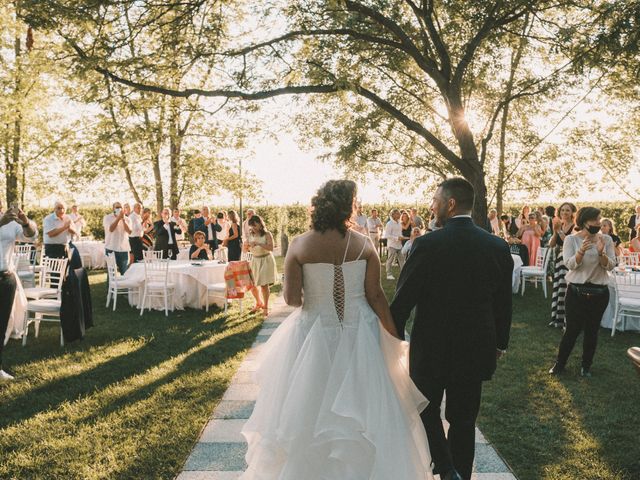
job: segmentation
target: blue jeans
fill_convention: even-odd
[[[121,275],[125,273],[128,267],[129,259],[129,252],[119,252],[106,249],[105,252],[107,255],[113,253],[115,257],[117,268]]]

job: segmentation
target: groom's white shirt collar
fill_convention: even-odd
[[[463,215],[458,215],[451,217],[450,218],[450,219],[457,218],[472,218],[471,215],[465,214],[461,214]]]

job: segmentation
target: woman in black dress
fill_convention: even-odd
[[[411,236],[412,226],[410,217],[407,211],[403,210],[401,214],[400,220],[402,232],[403,239],[401,239],[402,247],[409,240]]]
[[[608,218],[602,218],[601,223],[601,233],[607,235],[611,237],[613,241],[616,257],[620,257],[622,253],[620,246],[621,245],[621,241],[620,237],[616,234],[614,226],[612,221]]]
[[[224,241],[222,245],[228,247],[228,261],[238,261],[241,257],[241,248],[242,242],[241,233],[238,222],[238,215],[235,211],[231,210],[228,214],[230,225],[228,237]]]
[[[565,323],[565,301],[567,286],[565,275],[568,270],[564,262],[562,251],[565,238],[573,233],[575,226],[575,217],[577,210],[576,205],[565,201],[558,210],[558,216],[552,220],[553,228],[553,234],[549,242],[549,247],[555,249],[555,264],[553,282],[552,307],[551,320],[548,326],[560,328],[564,327]]]

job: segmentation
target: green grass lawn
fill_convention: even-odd
[[[89,329],[84,340],[60,348],[58,325],[42,323],[39,339],[33,338],[33,326],[26,348],[18,340],[11,340],[4,352],[5,364],[18,376],[16,381],[0,387],[0,479],[172,479],[180,470],[202,429],[258,332],[263,318],[249,315],[240,316],[236,306],[226,316],[213,308],[208,315],[202,310],[177,311],[165,317],[164,312],[147,312],[140,318],[138,310],[129,307],[124,297],[120,297],[117,312],[105,309],[106,273],[93,273],[90,278],[94,303],[94,328]],[[252,300],[246,300],[246,306],[253,305]]]
[[[629,346],[640,345],[640,335],[636,332],[619,333],[612,339],[609,330],[601,329],[598,346],[590,380],[579,377],[582,336],[578,341],[564,375],[559,378],[550,377],[547,372],[553,363],[562,331],[547,327],[550,315],[550,299],[545,299],[541,289],[529,288],[524,297],[514,295],[511,340],[508,353],[500,362],[493,380],[484,384],[482,405],[478,423],[481,430],[513,469],[520,480],[539,480],[616,479],[635,480],[640,478],[640,379],[625,354]],[[383,275],[383,285],[390,299],[395,288],[395,281],[387,281]]]

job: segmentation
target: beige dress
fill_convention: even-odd
[[[276,282],[277,272],[275,259],[272,252],[264,248],[262,245],[266,245],[267,241],[267,237],[250,235],[248,239],[249,242],[253,242],[259,244],[250,248],[252,254],[251,267],[254,283],[257,286],[261,286],[274,284]]]

